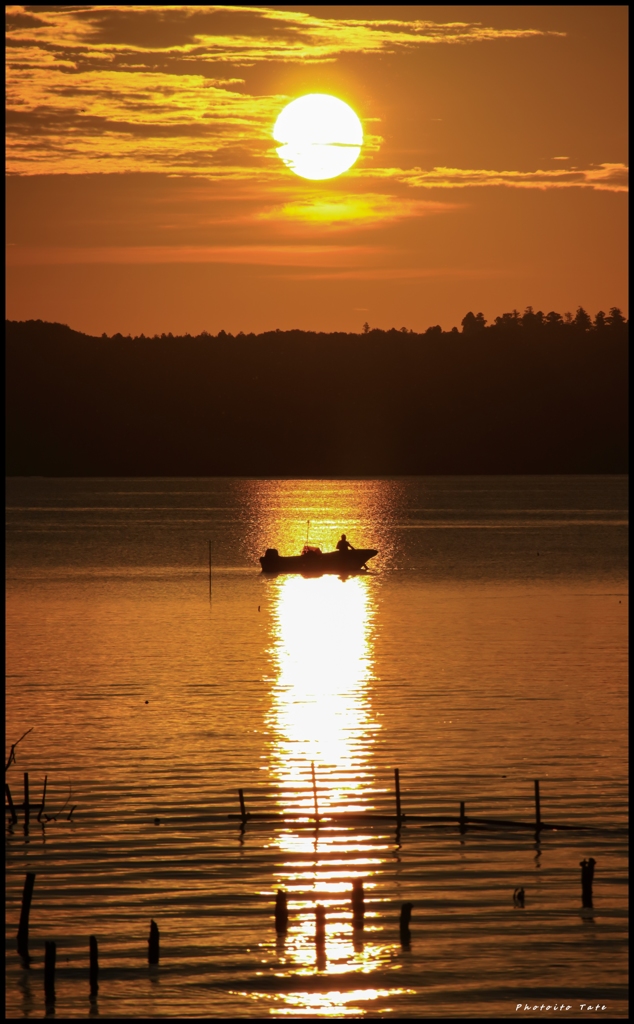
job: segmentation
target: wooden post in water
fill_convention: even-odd
[[[465,826],[465,821],[466,817],[465,812],[465,802],[461,800],[460,805],[460,812],[459,819],[461,827]]]
[[[55,1002],[55,975],[56,953],[56,943],[53,941],[45,941],[45,948],[44,986],[45,990],[45,1003],[48,1005]]]
[[[7,798],[8,803],[12,821],[13,824],[16,824],[18,820],[17,814],[15,810],[9,785],[5,781],[5,794]]]
[[[25,820],[25,824],[28,824],[30,807],[29,800],[29,773],[25,771],[24,776],[24,800]]]
[[[401,819],[402,818],[401,811],[400,786],[399,769],[395,767],[394,772],[395,785],[396,799],[396,807],[397,825],[401,826],[400,825]]]
[[[596,862],[593,857],[580,861],[581,871],[582,895],[582,906],[585,908],[593,908],[593,897],[592,890],[594,870]]]
[[[406,902],[402,904],[400,918],[400,932],[401,944],[405,947],[409,947],[411,936],[409,927],[413,905],[411,902]]]
[[[98,946],[96,937],[92,934],[89,938],[90,960],[90,990],[91,996],[95,996],[97,993],[99,988],[98,981]]]
[[[159,963],[159,957],[160,953],[159,948],[159,930],[154,920],[151,920],[150,934],[148,941],[148,964],[153,965]]]
[[[324,947],[326,937],[325,920],[326,916],[324,907],[318,903],[315,908],[316,920],[315,942],[318,947]]]
[[[36,877],[35,873],[27,873],[25,879],[23,891],[22,902],[19,926],[17,936],[17,949],[18,953],[28,965],[29,959],[28,949],[29,927],[29,917],[35,879]]]
[[[242,820],[243,824],[245,823],[248,815],[247,814],[244,797],[242,789],[239,789],[239,796],[241,815]]]
[[[542,826],[541,823],[540,800],[539,780],[535,780],[534,784],[535,800],[535,821],[536,831],[540,831]]]
[[[353,880],[351,901],[352,903],[353,928],[363,928],[365,908],[364,903],[364,889],[362,879],[358,878]]]
[[[45,776],[41,805],[38,813],[37,820],[40,821],[45,807],[45,800],[47,785],[47,776]]]
[[[281,889],[277,891],[275,913],[275,929],[278,934],[283,934],[287,932],[288,926],[288,920],[287,897],[285,892]]]
[[[315,769],[314,762],[311,762],[312,781],[314,801],[316,823],[318,827],[319,821],[318,802]]]

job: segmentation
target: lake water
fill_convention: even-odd
[[[29,729],[7,774],[15,804],[23,802],[23,773],[28,770],[33,804],[48,776],[45,812],[7,828],[7,1012],[10,1017],[44,1016],[44,940],[57,942],[56,1015],[63,1017],[463,1016],[551,1016],[563,1002],[567,1016],[586,1015],[581,1004],[604,1005],[603,1016],[627,1016],[627,791],[627,480],[623,477],[462,477],[327,481],[196,479],[9,480],[7,560],[7,748]],[[265,576],[256,561],[268,546],[296,554],[307,540],[330,551],[343,530],[355,546],[379,549],[366,576]],[[585,831],[543,831],[428,821],[432,815],[457,817],[462,800],[468,816],[533,823],[535,779],[540,780],[542,821],[593,827]],[[36,872],[30,927],[31,968],[23,969],[15,948],[24,872]],[[349,894],[354,877],[365,881],[366,914],[363,932],[353,928]],[[580,859],[595,857],[594,909],[581,907]],[[99,997],[88,998],[88,936],[99,940]],[[275,891],[288,892],[289,931],[276,938],[273,916]],[[147,967],[150,919],[160,928],[161,965]],[[398,922],[402,901],[413,902],[410,945],[402,945]],[[326,944],[322,955],[314,941],[316,904],[326,908]],[[404,826],[396,831],[393,769],[399,768]],[[320,823],[315,827],[311,766],[314,762]],[[240,827],[239,788],[253,817]],[[525,888],[525,907],[514,906],[513,891]]]

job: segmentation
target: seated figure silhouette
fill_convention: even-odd
[[[349,550],[355,550],[352,544],[346,539],[346,535],[342,534],[340,539],[337,543],[336,550],[343,554],[345,554]]]

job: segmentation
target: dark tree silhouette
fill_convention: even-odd
[[[607,318],[608,325],[612,327],[618,327],[625,324],[625,318],[620,310],[616,307],[612,307]]]
[[[600,310],[596,314],[594,322],[594,326],[596,330],[602,330],[606,328],[606,316],[605,312]]]
[[[533,307],[528,305],[521,319],[522,327],[530,329],[539,328],[543,327],[544,315],[542,311],[534,312]]]
[[[482,313],[480,311],[476,316],[472,312],[468,312],[461,322],[463,333],[468,334],[476,333],[482,330],[486,327],[486,321]]]
[[[521,318],[519,313],[516,309],[511,312],[504,313],[501,317],[496,317],[494,323],[496,327],[507,329],[507,328],[516,329],[521,325]]]
[[[592,322],[591,318],[585,310],[580,305],[577,309],[574,321],[575,326],[579,329],[585,331],[589,330],[592,326]]]

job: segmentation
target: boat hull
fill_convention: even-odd
[[[364,571],[368,560],[376,555],[377,551],[373,549],[354,549],[343,553],[338,551],[322,553],[318,552],[310,552],[297,556],[283,556],[268,553],[259,559],[264,573],[298,573],[308,575],[321,575],[325,573],[344,575]]]

